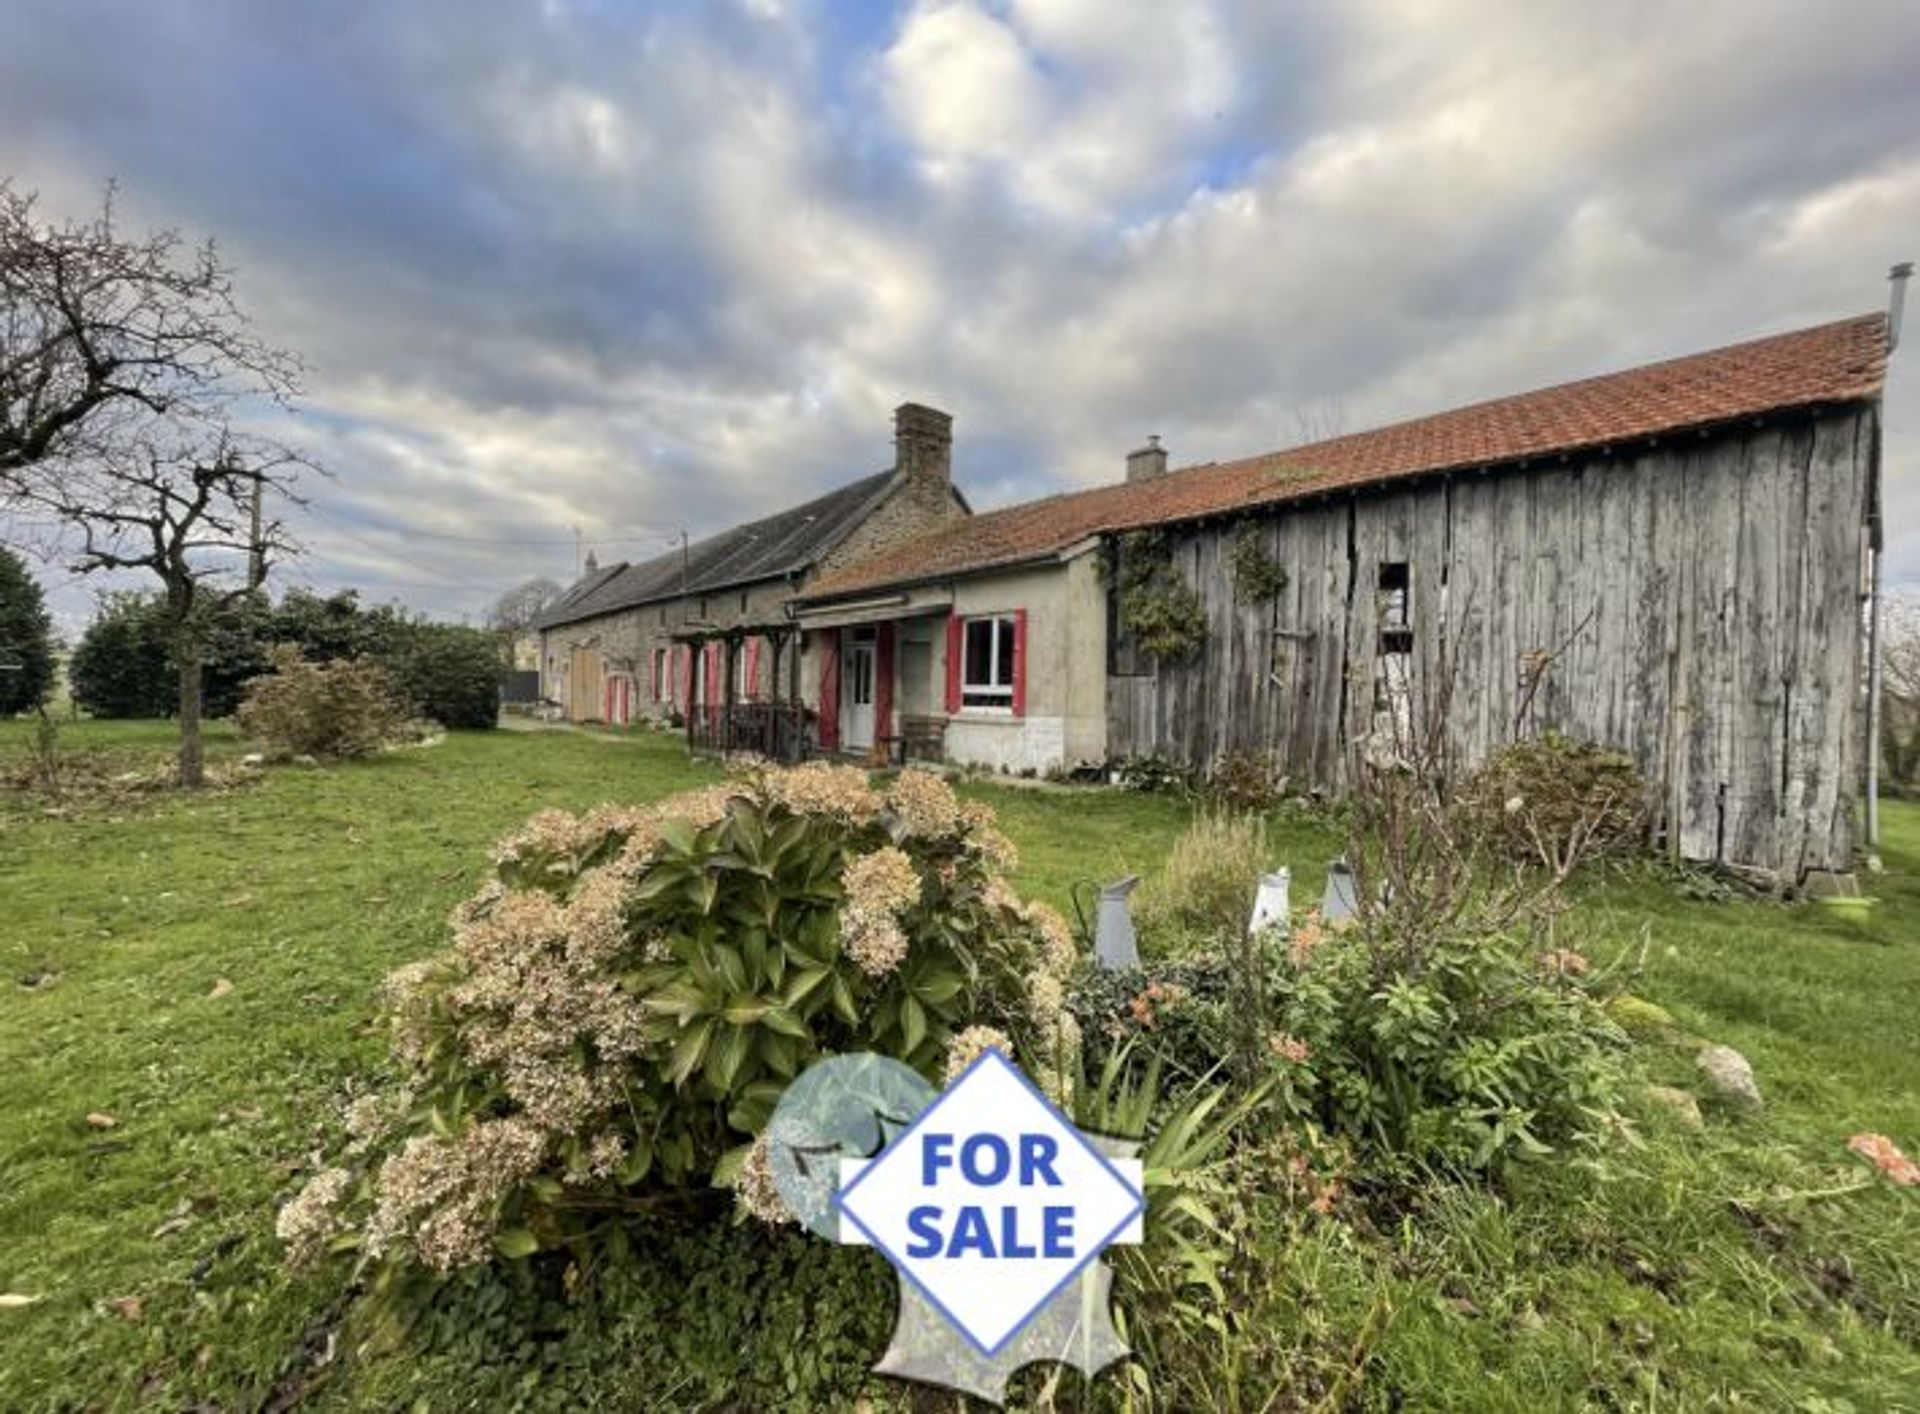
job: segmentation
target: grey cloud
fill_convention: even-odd
[[[712,528],[886,465],[887,409],[911,396],[956,412],[958,474],[983,505],[1108,478],[1140,435],[1163,432],[1179,459],[1236,456],[1295,441],[1301,411],[1340,408],[1352,427],[1875,306],[1885,265],[1920,242],[1920,96],[1907,73],[1920,15],[1892,4],[1684,6],[1205,2],[1181,7],[1031,0],[971,7],[1014,40],[1040,119],[946,167],[902,111],[900,45],[927,6],[870,11],[834,4],[263,5],[119,6],[39,0],[0,17],[0,166],[70,204],[117,174],[130,216],[219,233],[268,332],[312,359],[311,409],[294,434],[337,473],[315,489],[303,575],[454,613],[479,608],[482,587],[571,568],[572,547],[422,539],[558,539]],[[1887,411],[1895,574],[1919,582],[1920,460],[1906,450],[1920,401],[1897,365]],[[911,72],[935,118],[993,103],[938,64]],[[603,559],[655,548],[621,541]]]

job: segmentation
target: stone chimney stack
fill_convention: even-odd
[[[952,416],[946,413],[917,403],[903,403],[895,409],[896,474],[903,476],[924,475],[946,484],[951,478]]]
[[[1168,453],[1160,444],[1159,435],[1150,435],[1145,446],[1128,453],[1126,460],[1126,481],[1130,483],[1152,479],[1165,474],[1168,468]]]

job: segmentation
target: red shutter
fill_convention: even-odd
[[[839,680],[839,630],[827,630],[820,635],[821,651],[821,671],[818,710],[819,715],[818,726],[819,745],[823,751],[837,751],[839,744],[838,702]]]
[[[646,685],[644,690],[647,697],[653,700],[658,700],[658,689],[655,650],[648,648],[646,656]]]
[[[892,623],[881,623],[876,630],[874,697],[875,707],[875,734],[877,743],[883,743],[884,739],[893,735],[892,716],[894,690],[895,630]]]
[[[950,715],[959,713],[962,703],[962,677],[964,642],[964,621],[958,614],[949,616],[947,638],[946,710]]]
[[[679,704],[683,715],[691,716],[695,680],[693,651],[691,645],[680,645],[676,651],[680,654],[680,662],[681,700]]]
[[[759,665],[761,638],[757,634],[746,640],[745,664],[744,669],[745,696],[749,701],[758,697]]]
[[[1015,716],[1025,716],[1027,674],[1027,610],[1018,608],[1014,615],[1014,673],[1012,707]]]

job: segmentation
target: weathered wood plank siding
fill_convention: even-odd
[[[1112,755],[1155,754],[1205,770],[1225,751],[1269,752],[1297,786],[1339,791],[1351,744],[1373,729],[1381,661],[1380,566],[1407,565],[1414,713],[1437,692],[1451,660],[1448,727],[1463,758],[1475,762],[1514,738],[1553,729],[1627,750],[1645,775],[1670,848],[1689,858],[1761,866],[1797,879],[1808,868],[1850,868],[1862,738],[1863,534],[1877,467],[1877,407],[1865,405],[1554,467],[1473,473],[1273,510],[1254,521],[1261,542],[1290,578],[1273,602],[1247,602],[1235,592],[1231,567],[1236,522],[1168,529],[1174,563],[1202,596],[1208,643],[1192,661],[1108,679],[1108,745]],[[1530,693],[1527,675],[1545,654],[1553,657]]]

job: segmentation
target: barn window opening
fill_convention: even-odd
[[[1404,561],[1380,562],[1377,574],[1376,608],[1378,629],[1378,662],[1374,680],[1374,712],[1376,732],[1390,733],[1393,741],[1400,744],[1410,743],[1412,727],[1412,677],[1413,629],[1409,564]]]
[[[1383,653],[1411,652],[1412,621],[1409,564],[1402,562],[1381,562],[1378,571],[1376,606]]]
[[[1016,623],[1013,615],[969,618],[964,624],[963,665],[961,701],[964,707],[1012,710],[1014,705],[1016,666]]]

